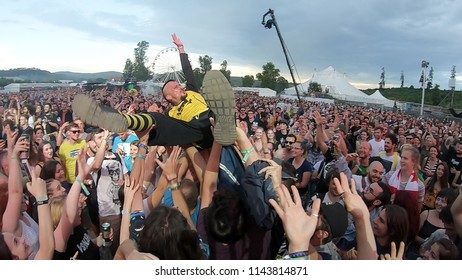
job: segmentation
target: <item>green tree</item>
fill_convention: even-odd
[[[431,93],[432,105],[439,105],[442,99],[442,93],[441,95],[440,85],[436,84],[435,85],[433,89],[431,89]]]
[[[130,81],[133,77],[133,65],[132,61],[128,58],[127,58],[123,72],[123,79],[126,81]]]
[[[289,87],[289,83],[284,77],[280,76],[276,79],[276,87],[275,89],[278,93]]]
[[[200,69],[201,73],[205,75],[206,73],[212,69],[212,62],[213,58],[207,55],[204,56],[200,56],[199,59]]]
[[[201,88],[200,87],[202,86],[204,75],[205,74],[201,73],[201,69],[199,68],[195,68],[193,71],[194,77],[197,87]]]
[[[264,88],[269,88],[275,90],[276,90],[277,80],[277,79],[280,75],[280,70],[274,67],[276,66],[271,62],[266,63],[268,64],[262,66],[263,70],[261,73],[256,73],[256,77],[260,82],[261,80],[261,87]]]
[[[145,81],[149,79],[151,79],[151,74],[149,70],[146,66],[147,61],[148,63],[148,57],[147,59],[146,53],[149,47],[149,43],[146,41],[142,41],[137,44],[137,46],[134,50],[134,55],[135,57],[133,65],[133,77],[138,81]]]
[[[230,81],[231,75],[231,71],[227,69],[227,62],[228,61],[224,60],[221,65],[221,69],[220,70],[227,79],[229,81]]]
[[[380,77],[379,88],[379,89],[383,89],[385,86],[385,69],[383,66],[381,70],[382,70]]]
[[[254,76],[252,75],[247,75],[243,77],[242,78],[242,86],[245,87],[253,87],[255,80]]]
[[[320,84],[316,82],[310,82],[309,85],[308,91],[311,92],[317,93],[321,93],[322,92],[322,88],[321,84]]]
[[[433,71],[434,73],[433,67],[431,67],[427,78],[426,80],[427,84],[427,90],[430,90],[432,88],[433,84],[432,82],[433,78]]]
[[[402,70],[401,73],[401,78],[400,76],[401,86],[399,87],[403,88],[404,86],[404,74]]]

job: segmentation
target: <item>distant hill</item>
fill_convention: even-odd
[[[85,80],[107,79],[121,77],[122,73],[114,71],[103,72],[95,73],[79,73],[66,71],[62,71],[53,73],[48,71],[35,68],[15,68],[17,69],[4,70],[0,70],[0,78],[6,78],[16,80],[30,81],[37,82],[46,82],[62,80],[72,80],[78,82]]]

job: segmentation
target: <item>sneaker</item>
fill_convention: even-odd
[[[81,120],[90,125],[100,127],[116,133],[122,132],[126,131],[128,127],[128,123],[125,117],[118,111],[110,107],[100,105],[93,99],[89,96],[84,94],[77,94],[74,99],[72,104],[72,108],[75,113]]]
[[[220,144],[226,146],[234,144],[237,137],[235,118],[235,109],[236,105],[234,93],[231,86],[225,76],[219,70],[212,70],[207,72],[203,80],[203,84],[201,90],[208,105],[210,110],[214,113],[215,126],[213,130],[213,134],[216,141]]]

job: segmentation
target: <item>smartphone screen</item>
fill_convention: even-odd
[[[30,182],[32,182],[31,172],[29,168],[29,164],[28,164],[27,160],[23,160],[22,163],[22,169],[24,170],[28,177]]]

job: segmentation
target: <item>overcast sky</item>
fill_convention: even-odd
[[[122,71],[127,58],[133,58],[133,50],[139,41],[146,40],[151,44],[147,55],[151,64],[161,49],[172,46],[171,34],[176,33],[184,43],[186,51],[191,54],[193,67],[198,67],[197,56],[207,54],[213,58],[214,69],[219,69],[221,62],[226,59],[233,76],[254,75],[262,70],[262,66],[271,61],[290,82],[289,72],[275,28],[266,29],[261,25],[263,15],[270,8],[274,10],[279,28],[297,69],[301,83],[310,77],[314,71],[331,66],[345,75],[350,82],[361,88],[377,87],[383,66],[386,72],[386,86],[399,86],[401,70],[404,74],[405,86],[418,86],[422,60],[427,60],[434,69],[434,83],[440,84],[441,88],[447,88],[452,64],[462,73],[462,18],[462,1],[450,0],[423,0],[419,1],[403,0],[293,0],[289,1],[263,0],[214,1],[210,0],[178,1],[134,0],[81,0],[77,1],[27,0],[1,2],[0,33],[0,70],[22,67],[34,67],[51,71],[74,71],[81,72]],[[455,85],[459,91],[462,86],[462,74]]]

